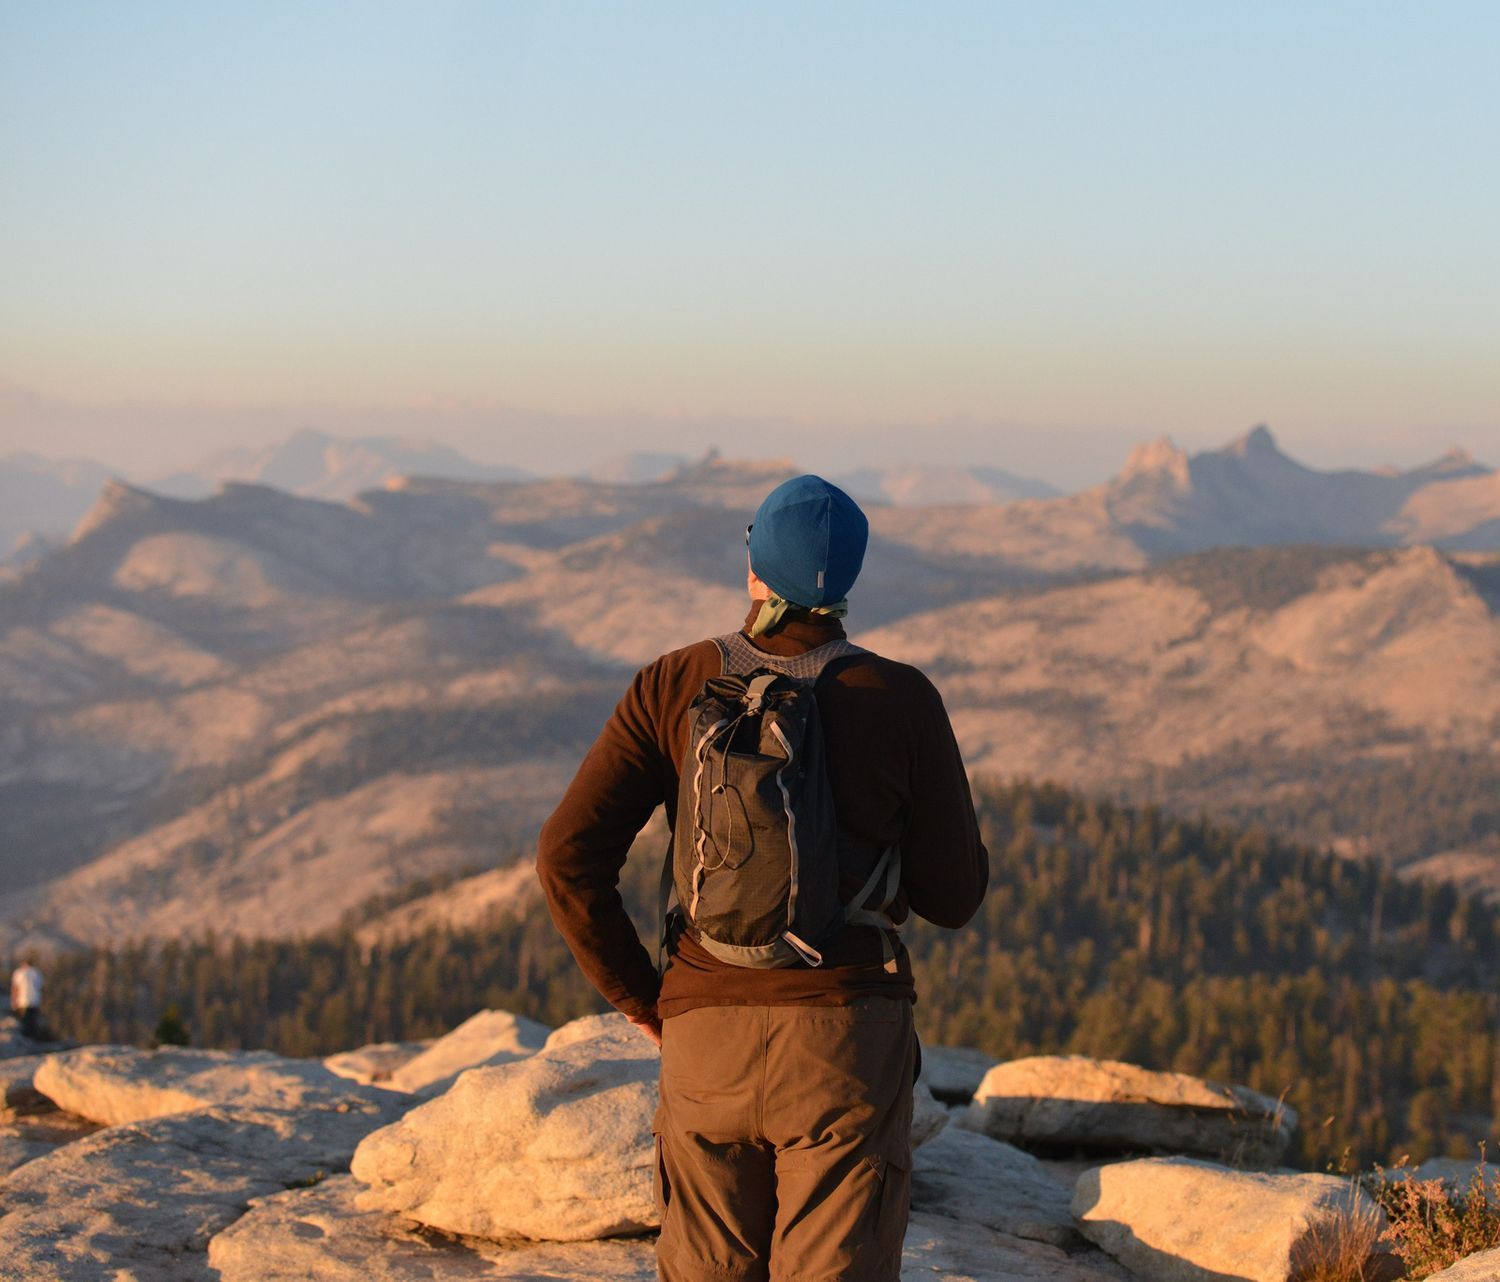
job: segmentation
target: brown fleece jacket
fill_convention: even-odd
[[[659,804],[675,818],[679,768],[686,740],[687,710],[708,677],[720,673],[720,653],[711,639],[661,656],[639,672],[587,755],[558,807],[542,828],[536,865],[553,919],[588,978],[608,1001],[632,1019],[658,1013],[663,1019],[700,1005],[843,1004],[864,993],[877,992],[916,1000],[907,953],[900,948],[895,975],[883,969],[880,932],[869,926],[848,926],[827,949],[823,966],[757,970],[720,962],[684,935],[661,981],[622,904],[617,885],[631,843]],[[885,846],[899,842],[902,855],[901,890],[890,912],[900,922],[911,912],[944,927],[962,927],[976,911],[987,887],[988,857],[979,835],[969,784],[945,708],[932,682],[912,666],[871,654],[842,661],[828,672],[817,691],[835,813],[853,865],[842,870],[843,895],[853,896]],[[839,621],[805,613],[793,615],[752,643],[777,656],[799,654],[845,634]],[[759,606],[755,604],[745,622],[747,632]]]

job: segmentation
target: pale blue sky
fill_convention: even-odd
[[[1310,461],[1412,461],[1458,442],[1500,463],[1500,75],[1500,5],[1488,3],[703,3],[78,3],[13,0],[0,6],[0,376],[12,406],[85,402],[102,410],[0,416],[0,450],[13,446],[176,461],[252,431],[329,417],[350,431],[364,409],[441,431],[446,405],[493,421],[454,442],[482,455],[545,465],[547,450],[672,444],[729,418],[856,446],[865,425],[929,424],[935,449],[978,451],[1003,465],[1020,437],[1095,442],[1170,432],[1189,444],[1214,444],[1264,420]],[[108,412],[117,401],[177,406],[158,430]],[[523,440],[504,405],[578,427]]]

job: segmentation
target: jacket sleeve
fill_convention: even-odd
[[[541,829],[536,867],[553,921],[588,979],[613,1006],[633,1019],[652,1012],[660,983],[653,961],[639,939],[617,888],[631,843],[664,798],[664,767],[653,718],[656,664],[639,672],[582,762],[560,804]]]
[[[911,722],[910,781],[911,811],[902,844],[902,883],[912,912],[940,926],[955,929],[967,923],[981,905],[989,881],[988,853],[981,839],[968,778],[950,720],[937,690],[925,676],[920,679],[921,696]]]

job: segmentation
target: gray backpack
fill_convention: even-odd
[[[887,970],[895,971],[894,923],[887,913],[901,879],[899,849],[886,849],[860,891],[846,906],[839,898],[838,828],[824,761],[824,742],[814,690],[830,662],[866,652],[841,638],[798,656],[774,656],[756,649],[741,632],[715,638],[722,660],[722,675],[709,678],[687,712],[688,734],[680,775],[673,838],[662,876],[663,954],[683,930],[721,961],[759,969],[822,965],[822,950],[847,922],[880,928]],[[674,890],[678,906],[672,915],[665,910]],[[877,908],[865,902],[879,891]]]

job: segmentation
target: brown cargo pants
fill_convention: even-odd
[[[724,1006],[696,1008],[664,1021],[660,1104],[653,1127],[656,1137],[656,1197],[663,1225],[657,1251],[659,1279],[671,1282],[898,1282],[910,1197],[912,1091],[916,1048],[910,1001],[871,995],[846,1006]]]

